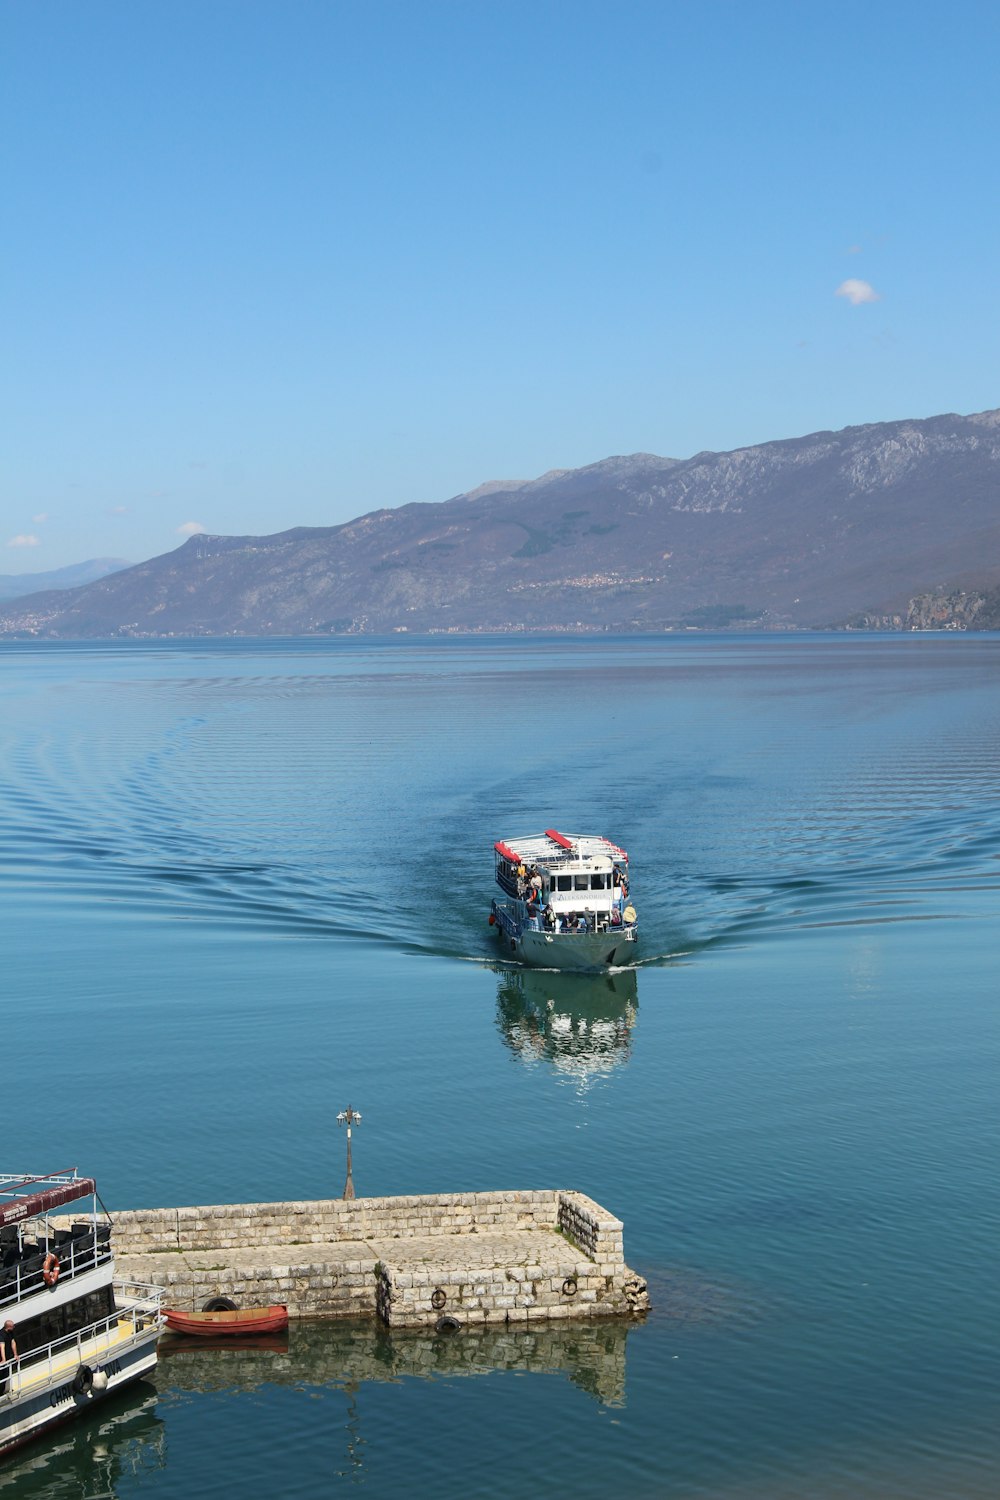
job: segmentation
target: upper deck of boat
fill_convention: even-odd
[[[110,1224],[97,1213],[96,1187],[93,1179],[79,1177],[75,1170],[46,1175],[22,1176],[0,1173],[0,1322],[8,1310],[33,1304],[35,1298],[44,1296],[49,1306],[56,1306],[76,1295],[72,1283],[86,1275],[85,1291],[92,1290],[93,1278],[88,1274],[100,1268],[104,1281],[111,1278]],[[79,1222],[66,1223],[64,1218],[52,1219],[51,1211],[85,1199],[94,1200]]]
[[[494,846],[498,858],[514,864],[534,865],[540,870],[609,869],[616,864],[620,866],[629,864],[627,852],[604,837],[564,835],[551,828],[543,834],[498,841]]]

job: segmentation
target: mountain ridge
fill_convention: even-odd
[[[24,574],[0,575],[0,601],[16,598],[30,594],[57,589],[63,590],[80,586],[131,566],[130,562],[124,559],[103,557],[90,559],[60,568]]]
[[[0,633],[59,636],[352,633],[374,631],[657,630],[703,624],[754,623],[770,628],[811,628],[899,612],[915,594],[941,589],[995,589],[1000,579],[1000,410],[858,425],[678,460],[645,453],[613,456],[578,469],[551,470],[533,480],[490,481],[448,500],[373,510],[333,527],[295,527],[267,536],[195,535],[176,550],[78,589],[36,595],[0,606]]]

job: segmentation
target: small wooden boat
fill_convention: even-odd
[[[288,1312],[286,1305],[272,1305],[267,1307],[205,1312],[186,1312],[164,1308],[168,1331],[178,1334],[215,1337],[222,1335],[240,1336],[272,1333],[287,1328]]]

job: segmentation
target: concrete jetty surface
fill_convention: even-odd
[[[573,1191],[541,1190],[132,1210],[113,1216],[117,1274],[166,1287],[168,1306],[197,1310],[211,1297],[229,1297],[240,1307],[285,1303],[292,1317],[354,1317],[376,1314],[390,1327],[433,1327],[445,1316],[461,1324],[508,1323],[642,1313],[648,1306],[647,1284],[624,1263],[622,1223],[587,1196]]]

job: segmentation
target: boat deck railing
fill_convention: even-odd
[[[17,1359],[0,1366],[0,1380],[4,1387],[0,1402],[9,1402],[36,1389],[44,1389],[63,1378],[72,1378],[81,1364],[96,1362],[116,1357],[137,1343],[146,1341],[153,1329],[159,1330],[165,1323],[160,1310],[164,1292],[162,1288],[137,1282],[113,1283],[116,1305],[112,1313],[50,1343],[28,1351]]]
[[[616,901],[610,912],[597,913],[579,908],[581,917],[585,917],[585,925],[574,928],[567,927],[565,915],[561,911],[556,913],[554,925],[546,925],[542,914],[531,916],[525,903],[519,901],[513,909],[496,900],[493,904],[495,914],[504,926],[508,925],[518,931],[530,931],[568,937],[610,933],[626,935],[634,933],[637,923],[625,921],[622,910],[624,901]]]
[[[17,1304],[25,1298],[45,1289],[44,1264],[48,1253],[55,1254],[59,1262],[58,1279],[60,1283],[111,1260],[110,1227],[88,1224],[41,1243],[25,1254],[21,1253],[8,1264],[0,1266],[0,1312],[7,1306]]]
[[[0,1198],[20,1196],[26,1187],[49,1187],[61,1185],[71,1185],[79,1180],[79,1171],[75,1168],[49,1174],[27,1173],[0,1173]]]

